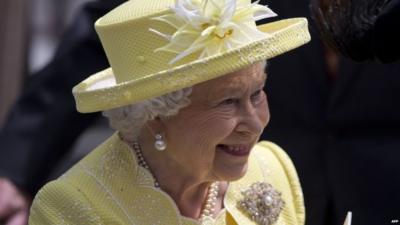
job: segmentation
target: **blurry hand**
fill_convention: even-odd
[[[26,225],[28,220],[28,216],[30,203],[30,200],[25,196],[20,191],[9,179],[5,178],[0,178],[0,225]]]

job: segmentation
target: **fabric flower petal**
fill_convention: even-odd
[[[153,18],[151,19],[156,20],[162,22],[164,22],[172,26],[177,29],[185,25],[185,21],[182,19],[171,14],[166,14],[168,15],[165,15]]]
[[[271,9],[266,6],[255,4],[252,5],[252,10],[254,14],[254,19],[257,21],[263,19],[277,16],[277,14],[271,10]]]
[[[258,1],[252,4],[250,0],[176,0],[175,5],[171,8],[173,13],[165,16],[153,18],[153,19],[169,24],[178,30],[173,34],[164,34],[154,30],[150,30],[169,41],[169,44],[155,50],[158,51],[165,51],[177,54],[178,55],[169,62],[172,64],[191,54],[198,52],[200,58],[207,57],[227,51],[250,42],[267,36],[268,35],[258,30],[255,22],[256,20],[268,18],[276,15],[272,10],[265,6],[259,5]]]

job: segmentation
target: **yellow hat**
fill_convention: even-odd
[[[249,0],[132,0],[125,3],[116,8],[98,20],[95,25],[111,67],[91,76],[73,88],[73,92],[79,112],[92,112],[104,110],[131,104],[197,84],[244,68],[258,61],[271,58],[307,43],[310,39],[306,18],[293,18],[256,26],[255,21],[276,15],[268,7],[253,3]]]

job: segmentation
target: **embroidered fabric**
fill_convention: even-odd
[[[150,173],[138,165],[136,158],[131,149],[115,134],[86,157],[59,179],[46,185],[35,198],[30,215],[29,225],[58,224],[64,225],[81,224],[89,225],[100,224],[116,224],[121,225],[136,224],[145,225],[156,224],[163,225],[167,224],[176,225],[200,225],[198,221],[181,216],[173,200],[164,192],[154,187],[154,181]],[[207,219],[201,224],[208,225],[253,225],[258,224],[237,207],[237,202],[243,198],[241,191],[256,182],[268,182],[282,193],[282,198],[286,203],[275,225],[281,225],[285,224],[298,225],[304,224],[304,214],[303,201],[296,173],[291,162],[280,148],[270,142],[261,142],[255,146],[250,156],[248,170],[244,177],[237,181],[231,182],[224,199],[225,210],[219,213],[216,219]],[[260,163],[259,159],[266,159],[266,162]],[[271,173],[264,174],[267,169]]]

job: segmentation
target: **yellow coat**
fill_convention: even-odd
[[[199,225],[198,221],[181,216],[177,207],[172,199],[164,192],[154,187],[154,182],[151,174],[138,165],[134,154],[128,145],[121,141],[119,136],[115,134],[58,179],[48,184],[40,190],[35,198],[31,209],[29,221],[29,225],[150,225]],[[289,158],[279,147],[272,143],[263,141],[257,144],[250,155],[248,170],[243,178],[230,184],[224,199],[225,208],[215,220],[204,221],[204,224],[222,225],[226,224],[233,225],[253,225],[257,224],[236,207],[237,201],[242,198],[241,190],[258,181],[270,183],[276,189],[282,193],[282,197],[286,204],[283,209],[276,224],[281,225],[303,225],[305,217],[302,192],[295,169]]]

